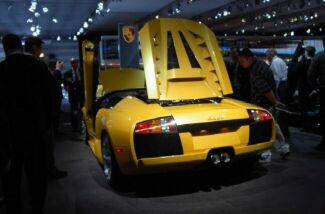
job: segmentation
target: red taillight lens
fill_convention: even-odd
[[[164,118],[159,118],[142,122],[136,124],[135,129],[135,133],[138,134],[160,133],[177,133],[177,129],[176,124],[173,118],[174,117],[162,117]]]
[[[254,121],[255,122],[263,122],[267,121],[272,120],[272,118],[271,114],[266,111],[260,110],[249,109],[248,112],[250,120]]]

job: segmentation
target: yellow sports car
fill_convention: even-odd
[[[271,147],[275,140],[275,132],[273,116],[267,111],[257,106],[226,97],[233,92],[214,33],[204,25],[190,20],[163,18],[151,21],[143,26],[139,33],[144,70],[116,68],[98,71],[93,67],[95,55],[94,44],[89,41],[83,41],[83,58],[85,89],[85,105],[83,109],[83,117],[87,131],[87,141],[91,149],[103,167],[105,177],[110,185],[117,185],[122,182],[127,175],[173,171],[192,169],[202,164],[223,165],[231,162],[238,157],[247,154],[256,154]],[[102,85],[102,89],[105,95],[96,100],[96,84],[98,80]]]

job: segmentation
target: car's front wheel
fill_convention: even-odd
[[[102,137],[102,148],[103,166],[104,176],[105,176],[107,183],[113,187],[117,187],[121,185],[122,181],[124,180],[124,176],[121,172],[119,167],[116,161],[113,149],[108,136],[109,135],[105,134]]]

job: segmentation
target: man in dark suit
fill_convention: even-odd
[[[48,144],[47,158],[48,168],[47,166],[48,172],[48,177],[57,179],[58,178],[67,177],[67,172],[58,169],[55,164],[54,146],[53,131],[53,127],[55,123],[56,111],[55,112],[56,104],[56,86],[55,88],[56,83],[54,78],[51,74],[47,66],[44,62],[39,60],[42,51],[42,47],[43,41],[36,37],[28,37],[25,41],[25,52],[33,57],[37,60],[42,67],[43,71],[46,75],[48,82],[49,93],[47,99],[49,100],[49,104],[46,108],[47,114],[50,115],[49,121],[50,121],[47,127],[46,143]]]
[[[80,111],[83,105],[83,87],[82,82],[81,73],[79,69],[79,60],[74,58],[72,58],[70,62],[71,64],[71,70],[67,71],[64,75],[64,86],[67,91],[68,91],[70,107],[71,107],[71,124],[74,131],[80,131],[81,129],[81,113]]]
[[[63,97],[61,85],[62,83],[62,75],[61,71],[63,67],[63,62],[58,61],[55,55],[53,54],[49,54],[46,61],[49,70],[52,78],[53,80],[53,115],[53,128],[54,134],[60,134],[59,128],[59,124],[61,112],[61,105]]]
[[[47,168],[46,157],[47,145],[44,140],[50,121],[50,116],[46,110],[49,105],[49,98],[50,90],[48,86],[48,77],[40,63],[32,57],[23,54],[21,42],[19,37],[12,34],[8,34],[2,39],[4,50],[6,55],[6,59],[0,63],[0,85],[2,117],[1,122],[5,129],[0,129],[0,136],[7,136],[6,140],[0,142],[2,149],[5,148],[3,157],[5,164],[3,176],[4,180],[5,201],[6,205],[7,213],[21,213],[21,199],[20,195],[21,189],[22,167],[26,174],[27,182],[30,195],[30,213],[42,213],[46,194]]]

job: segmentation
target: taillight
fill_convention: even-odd
[[[271,114],[266,111],[260,110],[248,109],[249,119],[254,122],[263,122],[267,121],[272,120],[272,118]]]
[[[135,133],[138,134],[142,134],[161,133],[177,133],[177,129],[176,124],[173,118],[174,117],[162,117],[164,118],[159,118],[142,122],[136,124],[135,129]]]

